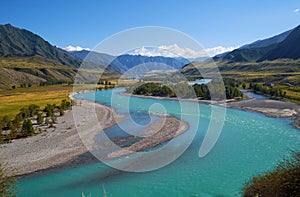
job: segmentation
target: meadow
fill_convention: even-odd
[[[69,99],[69,94],[73,91],[73,86],[69,85],[61,85],[41,86],[33,85],[32,87],[24,88],[19,88],[11,90],[0,91],[0,118],[7,115],[12,118],[19,112],[22,107],[27,107],[31,104],[35,104],[43,108],[48,104],[55,104],[59,105],[63,99]]]

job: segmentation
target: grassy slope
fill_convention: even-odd
[[[53,81],[72,82],[72,79],[76,74],[75,70],[69,67],[61,65],[55,61],[51,60],[38,56],[31,57],[12,57],[0,58],[0,89],[4,90],[5,89],[11,89],[12,85],[18,87],[22,84],[39,84],[40,82]]]
[[[51,60],[38,56],[34,56],[30,57],[10,57],[0,58],[0,91],[3,90],[12,89],[12,86],[20,87],[21,84],[39,84],[42,82],[57,82],[68,83],[73,82],[77,73],[79,75],[78,79],[81,79],[86,82],[92,81],[95,82],[99,79],[99,72],[103,72],[103,69],[99,68],[98,69],[80,70],[80,72],[73,68],[59,64],[57,61]],[[101,78],[107,79],[118,78],[120,74],[110,70],[105,70]]]

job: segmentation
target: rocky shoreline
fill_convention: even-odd
[[[74,167],[84,164],[97,161],[82,142],[81,138],[77,131],[73,117],[72,111],[66,111],[64,116],[58,118],[55,128],[50,128],[46,131],[40,134],[30,137],[22,139],[14,140],[10,143],[0,145],[0,161],[2,165],[4,173],[8,176],[13,176],[28,175],[37,172],[42,172],[46,170],[51,170]],[[131,145],[130,148],[131,151],[141,151],[148,148],[153,147],[161,143],[169,140],[179,135],[188,129],[188,124],[173,117],[163,117],[151,124],[147,132],[154,133],[153,137],[146,137],[145,139]],[[103,130],[112,126],[124,118],[116,113],[111,107],[103,106],[103,105],[82,100],[79,105],[93,105],[95,108],[99,122],[102,126]],[[124,156],[124,153],[110,153],[107,158],[112,158]],[[158,132],[154,132],[155,128],[160,128]],[[162,121],[164,121],[164,126],[161,128]]]
[[[275,118],[289,118],[295,121],[292,124],[295,128],[300,129],[300,105],[286,101],[278,100],[274,100],[266,98],[264,99],[257,99],[247,95],[247,93],[243,92],[246,94],[247,98],[239,100],[230,99],[223,102],[212,101],[210,100],[187,99],[179,99],[183,101],[196,102],[206,104],[219,105],[225,107],[233,108],[241,110],[261,113],[267,116]],[[180,100],[177,98],[170,98],[166,97],[152,96],[136,95],[124,92],[120,92],[121,95],[129,96],[133,96],[143,98],[151,98],[165,100]]]
[[[257,99],[252,97],[248,97],[250,98],[239,101],[234,102],[230,102],[225,105],[228,107],[233,108],[241,110],[256,112],[261,113],[269,117],[278,118],[289,118],[293,120],[294,120],[292,124],[291,125],[298,129],[300,129],[300,105],[286,101],[280,100],[275,100],[266,98],[262,99]]]

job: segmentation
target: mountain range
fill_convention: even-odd
[[[226,61],[230,63],[235,62],[261,62],[267,60],[285,59],[283,58],[292,59],[300,59],[300,26],[280,34],[263,40],[259,40],[250,44],[245,45],[239,48],[227,53],[222,55],[218,55],[213,58],[216,60],[220,60]]]
[[[260,82],[282,84],[291,84],[296,86],[300,86],[300,75],[298,74],[300,71],[300,25],[298,27],[267,39],[257,41],[243,46],[232,51],[217,55],[218,56],[213,57],[214,62],[209,61],[203,62],[193,62],[185,66],[181,71],[181,73],[190,78],[196,78],[200,75],[199,71],[208,73],[219,72],[211,68],[217,65],[218,69],[221,73],[223,77],[235,78],[236,79],[240,78],[242,81],[251,82]]]
[[[180,69],[187,63],[187,60],[180,58],[156,57],[151,57],[125,54],[117,57],[102,53],[86,51],[79,51],[69,52],[52,45],[41,37],[27,30],[18,28],[8,24],[4,25],[0,25],[0,89],[5,89],[24,84],[29,84],[46,83],[50,84],[72,82],[79,68],[84,61],[85,69],[96,69],[104,71],[104,75],[115,76],[127,72],[126,74],[133,75],[142,74],[154,70],[164,70],[168,68],[176,69]],[[83,81],[90,80],[91,75],[81,71],[80,74]],[[131,69],[139,65],[147,65],[146,69]],[[139,68],[146,68],[142,66]]]
[[[79,67],[84,63],[87,69],[96,69],[105,70],[104,74],[110,76],[117,76],[124,73],[127,75],[139,75],[156,70],[162,71],[171,69],[180,70],[184,73],[192,73],[196,63],[190,63],[186,58],[176,58],[157,56],[153,57],[138,55],[133,55],[125,54],[118,56],[114,56],[102,53],[86,51],[79,51],[69,52],[52,45],[41,37],[27,30],[14,27],[9,24],[4,25],[0,25],[0,89],[5,89],[25,83],[37,84],[42,82],[51,84],[58,83],[73,82],[74,78]],[[220,67],[220,71],[235,71],[250,70],[254,72],[260,71],[261,69],[272,70],[299,71],[298,59],[300,58],[300,26],[295,28],[278,35],[262,40],[257,41],[243,46],[235,50],[218,55],[213,58]],[[88,72],[80,72],[80,76],[83,81],[92,77]],[[205,61],[197,65],[204,65],[206,60],[200,60]],[[294,62],[288,61],[283,59],[295,60]]]
[[[117,56],[112,56],[104,53],[92,52],[83,50],[81,51],[77,51],[71,52],[75,57],[79,58],[83,61],[88,62],[99,65],[101,65],[109,69],[132,76],[145,74],[154,70],[179,70],[190,61],[183,58],[175,58],[159,56],[149,56],[135,55],[125,54]]]

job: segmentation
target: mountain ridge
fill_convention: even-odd
[[[279,34],[272,37],[261,40],[256,41],[252,43],[244,45],[241,47],[225,54],[217,55],[212,59],[217,60],[221,60],[226,61],[230,63],[237,62],[258,62],[266,60],[273,60],[285,58],[296,59],[300,58],[300,51],[299,47],[300,43],[300,26],[297,27]]]
[[[0,25],[0,57],[28,57],[37,55],[41,56],[45,58],[54,60],[63,65],[69,66],[71,67],[78,68],[81,63],[79,59],[71,55],[66,51],[62,49],[55,47],[38,35],[31,32],[27,30],[15,27],[10,24]]]
[[[289,59],[299,59],[300,57],[300,25],[294,29],[293,30],[287,37],[286,39],[279,43],[278,44],[275,48],[271,50],[258,60],[259,61],[280,59],[288,58]]]
[[[171,70],[169,69],[179,70],[190,61],[184,58],[178,58],[158,56],[148,56],[138,55],[124,54],[117,56],[108,55],[108,54],[91,51],[81,50],[83,51],[69,52],[83,61],[92,63],[97,64],[101,64],[108,69],[115,70],[121,73],[125,73],[129,75],[139,75],[144,74],[153,70]]]

